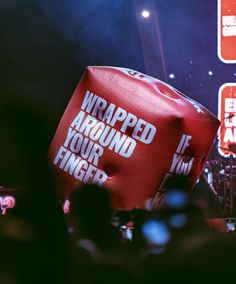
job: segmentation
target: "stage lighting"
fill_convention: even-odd
[[[150,16],[150,12],[147,10],[143,10],[141,14],[143,16],[141,17],[148,18]]]
[[[229,232],[234,232],[235,230],[235,218],[227,218],[225,219],[225,223],[226,231]]]

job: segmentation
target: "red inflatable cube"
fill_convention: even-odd
[[[172,175],[180,175],[188,177],[190,184],[190,188],[193,187],[200,175],[213,143],[219,124],[216,117],[200,104],[185,96],[169,85],[159,80],[138,72],[129,69],[112,67],[88,67],[77,87],[67,107],[59,125],[49,150],[49,157],[58,181],[61,198],[67,198],[72,188],[81,183],[93,183],[107,186],[111,191],[113,209],[126,210],[137,208],[143,208],[146,200],[151,199],[158,201],[158,192],[163,190],[163,180]]]

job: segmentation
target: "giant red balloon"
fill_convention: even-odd
[[[94,183],[107,186],[111,191],[112,201],[114,209],[128,210],[134,208],[143,208],[147,199],[157,197],[157,191],[166,177],[174,174],[188,177],[190,181],[190,187],[193,187],[200,175],[213,143],[219,124],[215,116],[200,104],[181,94],[175,89],[162,81],[129,69],[110,67],[88,67],[77,87],[67,107],[59,125],[49,150],[49,157],[60,187],[60,194],[61,198],[67,198],[72,188],[81,183]]]

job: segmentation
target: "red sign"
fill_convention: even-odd
[[[236,0],[218,0],[218,55],[219,59],[225,63],[236,63]]]
[[[230,157],[230,155],[236,156],[235,147],[236,149],[236,83],[226,83],[220,87],[218,96],[219,96],[218,100],[219,104],[218,111],[218,116],[221,122],[219,130],[219,147],[218,149],[220,154],[225,157]]]

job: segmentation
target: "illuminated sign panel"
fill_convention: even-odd
[[[18,196],[18,192],[20,191],[20,186],[19,188],[5,187],[0,185],[0,215],[6,215],[10,209],[14,208],[16,204],[16,196]]]
[[[12,196],[0,196],[0,215],[6,215],[7,209],[12,208],[14,208],[15,204],[15,198]]]
[[[236,0],[218,0],[218,58],[225,63],[236,63]]]
[[[219,147],[218,149],[220,154],[225,157],[229,157],[231,155],[236,156],[235,150],[229,151],[236,148],[236,83],[226,83],[220,87],[218,97],[219,106],[218,107],[218,118],[220,119],[221,123],[219,130]]]

